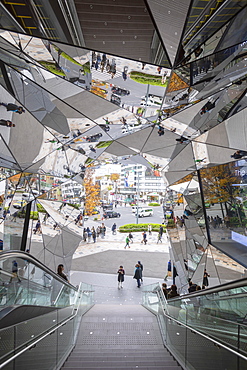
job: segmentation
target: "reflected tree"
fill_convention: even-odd
[[[245,217],[242,207],[241,199],[239,198],[240,190],[238,186],[233,186],[233,184],[237,184],[239,180],[235,173],[236,168],[234,163],[230,163],[228,164],[220,165],[216,167],[209,168],[201,170],[202,181],[205,203],[209,203],[209,205],[220,204],[223,218],[226,215],[238,218],[241,225],[242,225],[242,218]],[[224,203],[226,214],[224,212],[223,205]]]
[[[88,168],[86,171],[84,179],[85,197],[85,214],[90,215],[92,215],[95,208],[97,206],[100,204],[100,188],[99,184],[95,183],[93,179],[94,170],[92,168]]]

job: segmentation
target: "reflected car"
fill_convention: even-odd
[[[163,98],[161,96],[157,96],[152,94],[148,94],[148,98],[147,96],[143,96],[141,101],[140,106],[160,106],[162,104]]]
[[[27,192],[22,194],[22,199],[27,201],[31,201],[35,199],[35,197],[39,196],[39,192],[37,190],[33,190],[33,188],[30,193]]]
[[[113,205],[111,204],[103,204],[102,207],[104,212],[109,211],[113,211]]]
[[[119,96],[125,96],[130,94],[130,91],[125,89],[120,88],[115,86],[113,86],[111,90],[112,92],[113,93]]]
[[[113,211],[105,211],[103,215],[103,216],[105,219],[110,218],[117,218],[121,217],[121,214],[117,212]]]
[[[121,104],[121,100],[119,96],[112,94],[110,100],[111,102],[117,105],[120,105]]]
[[[99,141],[102,136],[102,133],[98,133],[87,137],[86,138],[85,140],[88,142],[94,142]]]
[[[23,193],[22,195],[22,199],[27,201],[28,202],[34,200],[35,198],[32,194],[28,193]]]
[[[94,215],[98,214],[101,212],[96,208],[94,208],[91,214]],[[84,212],[84,208],[80,208],[79,211],[83,213]],[[85,213],[86,216],[91,216],[87,213]]]
[[[92,215],[95,215],[101,213],[96,209],[95,208],[92,212]],[[86,212],[86,216],[89,216],[88,212],[87,214]]]
[[[134,129],[135,128],[131,125],[127,125],[129,124],[125,125],[122,125],[121,128],[123,134],[132,132]]]
[[[16,201],[11,205],[16,209],[20,209],[25,206],[26,206],[27,202],[23,200],[22,201],[20,200]]]

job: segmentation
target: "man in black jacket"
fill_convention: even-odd
[[[18,106],[16,104],[10,103],[7,104],[2,102],[1,104],[0,102],[0,105],[4,106],[5,108],[6,106],[7,111],[10,111],[20,114],[24,113],[26,111],[22,108],[24,107]]]
[[[1,119],[0,122],[0,126],[13,127],[15,127],[15,124],[8,120]]]

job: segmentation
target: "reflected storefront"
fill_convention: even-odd
[[[243,244],[247,245],[247,237],[246,233],[247,217],[247,162],[244,158],[240,160],[226,164],[201,170],[202,183],[204,196],[207,212],[207,220],[209,224],[211,238],[212,242],[226,239],[239,240]]]

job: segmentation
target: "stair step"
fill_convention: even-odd
[[[120,348],[113,352],[111,348],[105,348],[102,346],[99,348],[92,349],[92,345],[89,349],[80,349],[76,347],[75,348],[71,353],[71,355],[76,354],[83,355],[84,353],[87,355],[93,354],[91,355],[95,356],[99,355],[102,356],[102,354],[110,353],[112,355],[117,355],[115,356],[124,355],[135,354],[138,352],[139,357],[140,356],[145,355],[154,357],[154,356],[162,354],[170,354],[166,348],[162,346],[159,350],[157,350],[156,345],[154,350],[150,349],[150,346],[147,347],[149,348],[144,350],[142,346],[134,348]]]
[[[109,364],[114,365],[115,363],[116,368],[120,363],[123,364],[129,364],[127,365],[134,364],[143,366],[149,364],[153,365],[156,364],[160,364],[173,365],[173,364],[177,365],[174,361],[173,359],[169,359],[165,360],[164,359],[158,360],[160,359],[156,359],[142,360],[130,359],[126,359],[120,362],[120,360],[108,358],[103,360],[99,359],[95,359],[90,361],[75,361],[72,359],[70,359],[64,364],[68,366],[72,366],[75,368],[81,368],[79,367],[86,365],[84,364],[90,365],[94,365],[94,363],[101,364]]]
[[[177,365],[171,366],[167,366],[163,364],[159,364],[161,365],[153,365],[145,366],[147,365],[142,366],[138,365],[138,369],[147,370],[154,370],[158,369],[167,370],[182,370],[182,368],[181,367]],[[103,364],[105,365],[100,364],[100,367],[97,366],[99,365],[93,366],[87,366],[79,368],[81,369],[88,369],[88,370],[92,369],[96,369],[100,370],[105,369],[116,369],[115,365],[112,365],[114,366]],[[126,365],[118,364],[117,366],[117,370],[122,369],[137,369],[137,367],[132,365],[133,366],[126,367]],[[73,370],[76,369],[72,366],[73,367],[67,367],[63,366],[63,369],[69,370]]]
[[[169,352],[164,345],[160,333],[156,317],[148,312],[138,305],[134,305],[134,307],[119,307],[95,305],[91,311],[83,317],[76,345],[67,360],[62,367],[63,370],[100,370],[126,370],[130,369],[153,370],[182,370],[177,362]],[[131,315],[137,317],[141,321],[130,323],[130,308],[132,310]],[[102,323],[104,317],[108,318],[106,322]],[[102,309],[106,312],[102,315]]]
[[[76,361],[96,361],[94,360],[100,361],[104,361],[104,360],[108,361],[109,359],[114,360],[119,360],[119,361],[123,360],[127,361],[130,359],[138,361],[143,361],[144,357],[144,356],[138,354],[134,355],[135,354],[127,355],[129,354],[123,355],[112,354],[104,355],[103,354],[95,356],[94,354],[86,356],[76,355],[72,354],[70,357],[71,360]],[[146,356],[148,360],[149,359],[151,358],[154,360],[173,360],[173,358],[170,354],[165,355],[159,354],[161,355],[154,356],[150,354],[151,355]]]

